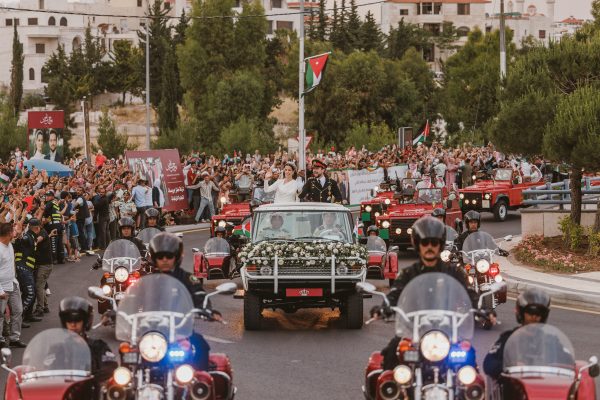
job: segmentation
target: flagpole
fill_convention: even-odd
[[[305,71],[304,58],[304,0],[300,0],[300,20],[298,32],[299,32],[299,108],[299,136],[299,147],[298,154],[299,158],[298,163],[298,170],[306,170],[306,150],[305,145],[306,141],[304,123],[304,94],[303,96],[304,88]]]

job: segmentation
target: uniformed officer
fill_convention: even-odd
[[[290,237],[290,233],[282,227],[283,225],[283,216],[278,213],[273,213],[270,217],[271,226],[263,229],[260,233],[262,239],[282,239]]]
[[[313,176],[307,180],[307,181],[298,197],[303,200],[314,202],[341,203],[342,199],[342,195],[336,182],[325,176],[325,172],[328,166],[323,161],[317,160],[313,160],[312,165]]]
[[[54,258],[58,264],[64,263],[63,227],[62,222],[62,216],[60,206],[52,191],[48,191],[45,196],[46,198],[46,203],[43,215],[45,222],[45,227],[48,234],[55,230],[56,230],[57,235],[52,237],[51,241]]]
[[[153,208],[150,208],[145,211],[146,223],[146,228],[155,228],[161,231],[165,231],[164,227],[159,225],[159,221],[160,213],[157,209],[152,207]]]
[[[22,299],[24,322],[38,322],[43,319],[33,316],[33,308],[35,301],[35,286],[34,273],[36,260],[35,255],[37,240],[37,236],[41,229],[41,224],[38,219],[32,218],[29,222],[29,228],[16,240],[14,245],[15,253],[15,261],[17,277],[22,293]]]

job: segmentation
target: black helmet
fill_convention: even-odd
[[[150,256],[150,260],[153,265],[156,265],[156,256],[160,254],[171,254],[175,256],[175,269],[181,264],[183,252],[183,243],[180,238],[173,234],[165,232],[163,232],[154,236],[151,240],[149,246]]]
[[[256,199],[252,199],[250,202],[250,211],[252,211],[256,208],[260,206],[262,203],[261,201]]]
[[[146,210],[145,213],[146,218],[158,218],[160,213],[159,212],[157,209],[154,208],[150,208]]]
[[[481,216],[479,212],[472,210],[467,212],[464,216],[464,220],[466,225],[466,229],[468,229],[468,225],[470,221],[477,221],[477,229],[479,229],[480,225]]]
[[[377,226],[376,225],[372,225],[368,227],[367,232],[367,236],[369,236],[371,232],[376,232],[374,233],[378,234],[379,230]]]
[[[518,323],[522,324],[524,320],[524,314],[526,313],[541,316],[541,322],[545,323],[548,317],[550,310],[550,297],[544,290],[533,287],[527,289],[519,295],[516,302],[517,318]]]
[[[446,231],[445,226],[442,222],[435,218],[430,216],[426,216],[417,220],[412,227],[412,244],[418,252],[420,241],[424,239],[437,239],[444,243],[446,238]]]
[[[135,223],[133,219],[130,217],[123,217],[118,221],[119,228],[127,227],[131,227],[132,229],[135,227]]]
[[[59,316],[62,325],[66,330],[66,323],[69,322],[83,321],[84,325],[84,331],[90,330],[93,322],[93,306],[85,299],[78,296],[72,296],[63,299],[59,305]]]
[[[441,217],[445,218],[446,216],[446,210],[443,208],[435,208],[432,213],[432,216],[435,217]]]
[[[225,237],[226,232],[226,228],[221,226],[217,226],[214,231],[216,236],[217,233],[222,233]]]

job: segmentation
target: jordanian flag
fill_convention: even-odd
[[[315,89],[317,85],[319,85],[325,71],[325,69],[330,53],[326,53],[311,57],[305,59],[306,81],[306,87],[304,93],[307,93]]]
[[[422,133],[413,140],[413,145],[417,145],[419,143],[424,143],[427,137],[429,136],[430,132],[430,127],[428,119],[425,126],[425,127]]]

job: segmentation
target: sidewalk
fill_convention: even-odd
[[[514,295],[518,295],[529,287],[541,287],[550,294],[553,304],[600,310],[600,272],[593,272],[577,274],[557,274],[538,271],[519,264],[512,255],[500,260],[501,271],[507,283],[509,292]],[[518,236],[511,241],[503,243],[502,248],[506,250],[512,250],[520,241],[522,237]]]

